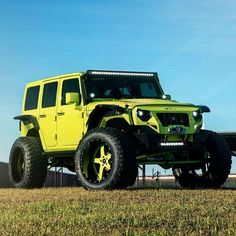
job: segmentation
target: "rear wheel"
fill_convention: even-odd
[[[15,141],[13,145],[10,153],[9,164],[9,175],[10,181],[13,187],[20,188],[41,188],[44,184],[46,178],[47,170],[47,163],[48,165],[47,159],[42,156],[42,147],[39,138],[33,137],[20,137]]]
[[[80,144],[75,155],[75,166],[76,172],[80,182],[85,188],[90,189],[114,189],[125,188],[130,185],[134,183],[136,176],[135,168],[137,166],[135,161],[134,152],[129,144],[130,142],[123,132],[113,128],[97,128],[88,132]]]
[[[175,177],[177,182],[183,187],[188,188],[218,188],[222,186],[226,180],[230,172],[231,166],[231,152],[225,140],[219,135],[217,133],[205,130],[203,130],[197,135],[207,137],[204,143],[203,142],[197,151],[189,155],[194,155],[201,159],[202,163],[197,166],[186,166],[175,168],[173,168],[173,173]]]

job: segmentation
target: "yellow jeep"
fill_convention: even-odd
[[[71,171],[75,171],[81,184],[88,189],[120,189],[133,185],[138,173],[138,165],[145,164],[157,164],[166,169],[172,168],[175,177],[181,186],[194,188],[199,187],[220,187],[225,181],[230,172],[231,164],[231,152],[227,144],[222,137],[213,132],[201,129],[203,122],[203,113],[210,111],[208,107],[182,103],[171,100],[171,96],[164,93],[159,81],[157,73],[149,72],[132,72],[90,70],[84,73],[77,73],[64,75],[41,80],[27,84],[25,90],[23,102],[22,115],[14,117],[20,121],[21,136],[16,140],[11,149],[9,165],[9,176],[14,187],[23,188],[38,188],[43,186],[48,168],[53,167],[66,167]]]

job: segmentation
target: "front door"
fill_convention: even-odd
[[[58,142],[58,146],[59,146],[65,149],[75,149],[78,145],[80,140],[81,140],[83,133],[83,121],[82,106],[79,105],[81,104],[66,104],[66,93],[76,93],[80,94],[80,91],[79,82],[78,78],[71,78],[67,79],[63,79],[60,90],[61,98],[61,100],[57,108],[57,124]]]
[[[48,149],[57,145],[57,134],[56,127],[57,129],[56,118],[56,101],[57,95],[58,81],[48,83],[44,83],[43,90],[43,94],[40,109],[39,119],[39,123],[42,135],[46,146],[49,147]]]

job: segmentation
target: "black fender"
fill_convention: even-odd
[[[14,120],[18,120],[22,121],[24,125],[27,125],[32,123],[35,129],[38,130],[40,129],[39,126],[38,122],[36,117],[32,115],[22,115],[14,117]]]
[[[233,154],[234,153],[236,152],[236,132],[221,132],[217,134],[220,135],[225,140],[229,147]],[[200,132],[195,134],[194,135],[194,143],[204,144],[207,143],[208,139],[208,135],[210,135],[206,132],[201,132],[201,129]]]
[[[232,151],[236,151],[236,132],[225,132],[223,133],[224,132],[218,134],[220,135],[225,139],[229,146],[231,150]]]
[[[210,112],[210,108],[204,105],[200,105],[198,106],[202,113],[209,113]]]
[[[126,112],[126,108],[121,107],[117,105],[97,105],[93,111],[91,112],[88,120],[86,126],[87,124],[88,129],[94,128],[98,126],[104,116],[108,116],[106,115],[109,114],[109,116],[118,115],[122,114]]]

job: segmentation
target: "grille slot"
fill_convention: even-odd
[[[156,114],[158,118],[164,127],[165,126],[174,125],[178,125],[189,126],[189,119],[188,114],[184,113],[158,113]]]

